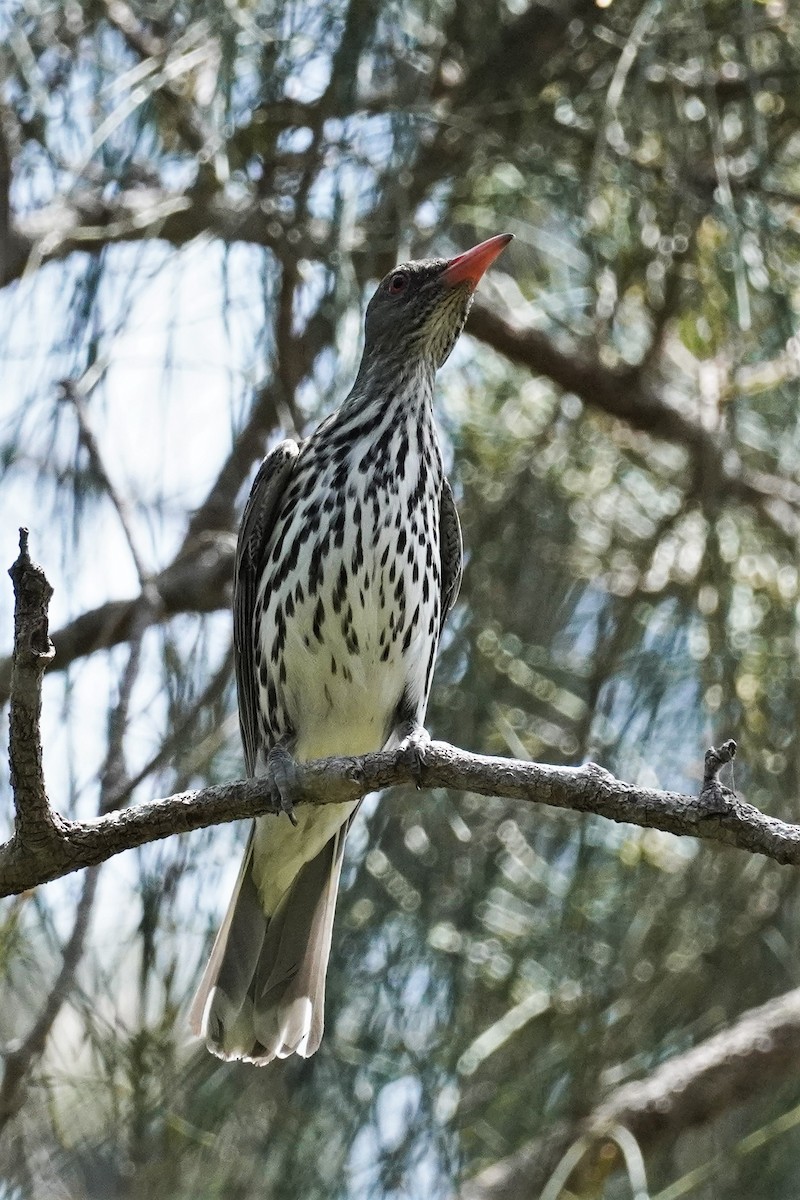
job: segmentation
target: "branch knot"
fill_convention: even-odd
[[[719,780],[719,773],[722,767],[733,762],[738,747],[733,739],[729,739],[717,747],[710,747],[705,754],[704,771],[704,778],[698,801],[703,816],[721,815],[732,812],[735,808],[735,792],[721,784]]]

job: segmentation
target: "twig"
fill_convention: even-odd
[[[111,25],[117,28],[133,51],[143,60],[151,60],[152,64],[160,69],[159,90],[171,108],[177,130],[187,147],[197,155],[203,154],[209,156],[218,146],[220,139],[214,130],[206,125],[197,108],[178,87],[173,84],[164,68],[168,61],[171,48],[150,33],[138,20],[132,8],[122,0],[105,0],[106,16]],[[210,48],[211,36],[206,28],[205,32]],[[211,58],[211,50],[207,47],[205,57]]]
[[[4,1055],[4,1067],[0,1092],[0,1133],[25,1101],[25,1079],[31,1067],[44,1051],[48,1035],[72,987],[76,969],[82,957],[99,875],[99,868],[91,868],[86,874],[71,933],[63,949],[61,967],[42,1008],[29,1033],[22,1042]]]
[[[48,630],[48,609],[52,589],[42,569],[31,561],[28,548],[28,529],[19,530],[19,556],[9,571],[15,594],[14,641],[10,694],[9,758],[11,783],[15,806],[15,841],[22,843],[35,855],[38,847],[46,845],[56,828],[56,819],[51,810],[44,783],[40,729],[42,676],[54,653]]]
[[[145,567],[134,538],[130,511],[126,501],[117,489],[104,462],[100,448],[88,417],[84,395],[79,385],[73,380],[65,379],[60,381],[60,387],[63,398],[71,404],[76,416],[80,443],[86,452],[92,473],[107,495],[116,513],[126,541],[141,587],[146,590],[150,574]]]
[[[217,701],[232,678],[233,666],[233,651],[232,646],[202,692],[183,716],[173,721],[169,733],[159,746],[158,750],[134,775],[127,778],[123,789],[116,794],[116,807],[121,807],[128,801],[137,787],[166,762],[175,761],[181,747],[192,746],[188,764],[181,762],[182,773],[193,770],[197,765],[196,755],[203,749],[195,743],[192,732],[200,714]],[[225,735],[224,725],[215,727],[214,736],[220,744]]]
[[[146,591],[142,596],[139,609],[134,618],[127,663],[121,679],[118,698],[109,718],[107,751],[101,775],[99,814],[106,814],[118,808],[127,794],[129,779],[124,750],[124,739],[128,724],[132,693],[141,666],[144,635],[153,618],[153,605]]]

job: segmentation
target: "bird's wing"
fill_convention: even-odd
[[[440,630],[443,625],[448,613],[455,603],[460,589],[463,569],[463,550],[460,523],[449,481],[444,477],[440,511],[441,602],[441,615]]]
[[[248,776],[254,775],[259,743],[259,692],[256,668],[254,613],[264,560],[280,503],[295,467],[299,450],[297,443],[286,439],[265,457],[256,475],[245,509],[239,535],[235,564],[233,608],[234,654],[238,692],[240,725]]]

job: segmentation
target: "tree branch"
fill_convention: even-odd
[[[444,743],[430,743],[420,763],[401,750],[298,764],[296,803],[346,803],[392,785],[414,783],[420,788],[440,787],[594,813],[618,821],[712,840],[762,854],[784,864],[800,864],[800,828],[762,814],[719,784],[719,771],[735,755],[734,741],[707,752],[700,798],[628,785],[594,764],[570,768],[472,754]],[[230,821],[282,811],[267,778],[243,781],[182,793],[83,822],[67,821],[51,809],[44,785],[40,744],[41,676],[54,651],[48,636],[48,606],[52,590],[42,570],[29,560],[26,530],[20,530],[20,556],[11,570],[15,591],[15,645],[11,692],[10,758],[16,817],[14,836],[0,847],[0,896],[16,894],[79,869],[99,864],[123,851],[173,835]],[[139,606],[131,633],[141,636],[148,609]]]
[[[468,317],[467,331],[514,363],[552,380],[559,387],[580,397],[585,403],[627,423],[633,429],[683,445],[690,451],[705,494],[757,504],[784,533],[794,536],[800,528],[800,487],[791,480],[748,470],[725,444],[719,430],[709,430],[674,407],[647,378],[647,373],[632,367],[614,369],[577,351],[563,352],[543,331],[519,327],[478,299]]]
[[[58,819],[51,810],[44,782],[40,731],[42,674],[55,652],[48,633],[48,609],[52,589],[41,568],[31,561],[28,548],[28,529],[19,529],[19,556],[9,571],[15,592],[14,649],[12,658],[9,745],[10,776],[15,805],[15,832],[13,842],[23,845],[35,859],[41,846],[46,846],[57,827]]]
[[[62,199],[16,218],[12,240],[0,277],[0,288],[21,277],[26,269],[64,258],[77,251],[95,253],[112,244],[160,238],[179,248],[204,233],[227,243],[241,241],[279,251],[282,257],[318,257],[325,242],[324,228],[316,237],[298,228],[298,239],[288,245],[285,228],[276,215],[268,222],[258,199],[232,200],[221,187],[209,192],[205,179],[182,193],[147,187],[132,188],[108,198],[98,191]]]
[[[613,820],[723,842],[792,865],[800,864],[800,828],[764,815],[719,784],[719,770],[736,754],[734,741],[707,752],[700,798],[622,783],[597,765],[568,768],[472,754],[444,743],[430,743],[421,762],[410,762],[405,752],[378,752],[358,758],[335,758],[298,765],[297,803],[344,803],[392,785],[414,783],[421,788],[440,787],[594,813]],[[40,737],[41,675],[53,652],[47,629],[47,610],[52,590],[41,569],[30,563],[26,531],[20,531],[20,557],[11,569],[15,590],[15,642],[10,731],[11,777],[17,816],[13,837],[0,848],[0,895],[13,895],[71,872],[100,863],[125,850],[180,833],[281,810],[267,779],[246,780],[179,794],[83,822],[67,821],[50,808],[42,774]],[[147,611],[141,607],[129,617],[141,625]]]
[[[149,618],[151,624],[183,612],[202,613],[214,611],[228,605],[236,538],[229,532],[209,531],[189,538],[177,558],[163,571],[153,578],[147,590],[153,590],[159,601],[158,606],[150,605]],[[85,613],[51,635],[56,656],[44,665],[48,669],[63,670],[79,657],[129,641],[147,596],[141,595],[127,600],[111,601]],[[0,660],[0,708],[11,696],[12,658]]]
[[[178,133],[187,147],[197,155],[203,152],[208,156],[220,140],[213,130],[203,123],[195,106],[190,103],[180,89],[165,79],[160,82],[159,92],[170,106]],[[133,51],[137,53],[142,61],[149,59],[163,68],[169,57],[169,48],[142,25],[129,5],[122,0],[105,0],[106,16],[111,25],[117,28]],[[201,26],[206,37],[210,37],[207,27]]]
[[[800,865],[800,828],[763,814],[720,788],[718,793],[726,797],[725,811],[711,815],[698,797],[628,785],[593,764],[575,768],[545,765],[469,753],[445,743],[432,742],[419,769],[401,752],[378,752],[358,758],[333,758],[298,765],[297,804],[345,803],[393,785],[414,783],[425,789],[439,787],[593,813],[612,820],[710,840],[766,856],[781,864]],[[59,822],[48,841],[47,854],[30,853],[24,842],[16,837],[0,848],[0,895],[14,894],[82,868],[102,862],[123,851],[176,834],[281,811],[267,778],[233,782],[178,794],[85,822]]]
[[[467,331],[512,361],[552,380],[556,385],[646,434],[682,444],[693,454],[696,470],[702,472],[704,492],[760,505],[785,534],[800,528],[800,488],[793,481],[747,470],[725,453],[718,436],[676,410],[635,368],[614,369],[579,354],[562,351],[543,331],[519,328],[478,300],[471,310]],[[250,415],[203,504],[192,517],[183,547],[177,559],[152,580],[161,605],[152,609],[153,622],[184,612],[208,612],[227,606],[235,546],[231,527],[236,496],[250,466],[263,450],[264,439],[282,420],[280,387],[274,383],[259,390]],[[142,596],[120,601],[111,601],[85,613],[51,635],[56,651],[52,669],[63,670],[79,657],[128,641],[135,614],[140,611]],[[0,708],[10,699],[11,659],[0,660]]]
[[[606,1160],[606,1170],[614,1168],[614,1157],[608,1158],[608,1130],[622,1126],[632,1134],[643,1153],[651,1151],[660,1140],[700,1125],[729,1110],[731,1106],[752,1098],[754,1092],[774,1085],[794,1071],[800,1049],[800,988],[744,1013],[734,1024],[688,1051],[660,1064],[648,1077],[619,1086],[584,1118],[561,1122],[508,1157],[488,1167],[460,1189],[459,1200],[514,1200],[523,1195],[538,1195],[567,1149],[583,1139],[587,1142],[586,1151],[571,1177],[572,1190],[585,1195],[578,1182],[581,1173],[592,1174],[601,1153]]]
[[[234,527],[236,499],[253,463],[264,455],[267,438],[272,431],[282,426],[288,429],[293,419],[277,384],[269,381],[257,389],[248,419],[239,432],[205,500],[191,515],[187,531],[185,544],[211,530],[229,531]]]
[[[106,493],[115,511],[129,550],[142,589],[147,586],[150,575],[139,552],[133,532],[133,524],[130,511],[126,500],[116,487],[106,464],[96,436],[89,419],[85,396],[80,386],[70,379],[65,379],[59,384],[63,400],[72,406],[77,421],[79,442],[86,453],[94,479]]]
[[[0,108],[0,279],[4,278],[12,263],[18,262],[25,249],[15,228],[11,199],[11,192],[14,156],[18,149],[18,141],[11,114],[7,108]]]

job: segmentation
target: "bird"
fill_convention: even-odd
[[[297,762],[399,747],[421,765],[428,737],[424,721],[442,627],[460,588],[463,555],[460,525],[451,488],[445,476],[433,412],[434,379],[462,332],[478,281],[514,236],[500,233],[455,257],[402,262],[381,281],[366,310],[363,354],[353,387],[339,408],[304,441],[283,440],[262,460],[241,520],[234,571],[233,629],[240,726],[248,777],[267,775],[287,816],[268,814],[254,820],[232,898],[190,1011],[190,1028],[218,1058],[263,1064],[295,1054],[307,1058],[318,1049],[323,1035],[325,983],[345,840],[360,802],[292,806],[293,774]]]

